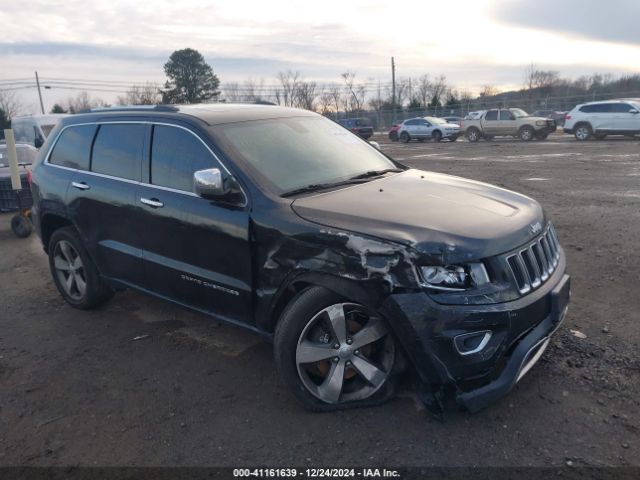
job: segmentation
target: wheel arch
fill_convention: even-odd
[[[49,242],[54,232],[61,228],[69,226],[75,227],[72,221],[67,217],[58,213],[44,213],[40,220],[40,235],[45,251],[48,253]]]
[[[271,304],[268,315],[262,321],[263,325],[258,325],[263,329],[269,332],[274,332],[284,308],[305,289],[316,286],[325,288],[349,300],[374,308],[380,303],[380,299],[375,289],[368,288],[357,281],[331,274],[316,272],[300,272],[282,284]]]

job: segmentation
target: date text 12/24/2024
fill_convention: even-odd
[[[400,478],[401,476],[397,470],[381,468],[308,468],[303,469],[289,468],[259,468],[255,469],[245,468],[233,469],[233,474],[234,478]]]

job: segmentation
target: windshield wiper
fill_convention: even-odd
[[[364,181],[357,181],[358,179],[354,178],[347,180],[338,182],[328,183],[312,184],[289,191],[282,194],[281,193],[281,197],[286,197],[323,190],[341,186],[346,185],[352,184],[365,183]]]
[[[386,173],[397,173],[403,171],[403,170],[396,168],[389,168],[389,169],[369,171],[355,176],[350,178],[350,180],[360,179],[364,179],[377,176],[380,176]]]

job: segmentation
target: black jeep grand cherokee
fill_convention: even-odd
[[[506,393],[539,358],[565,314],[569,298],[569,278],[565,273],[565,256],[553,228],[538,202],[513,192],[470,180],[406,168],[333,122],[308,111],[266,106],[215,105],[114,109],[67,117],[50,135],[32,172],[33,220],[42,239],[56,286],[68,303],[79,308],[93,308],[124,287],[135,288],[273,337],[276,364],[284,381],[306,406],[317,411],[377,403],[392,396],[400,370],[410,365],[416,371],[428,400],[450,398],[474,412]]]

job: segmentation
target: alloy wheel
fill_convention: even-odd
[[[307,390],[317,398],[327,403],[333,404],[366,399],[372,395],[382,387],[392,370],[395,358],[395,344],[384,321],[364,307],[353,303],[339,303],[325,308],[316,314],[307,324],[300,335],[296,350],[296,363],[299,377]]]
[[[589,138],[590,134],[589,129],[585,126],[581,126],[576,129],[576,134],[575,132],[576,137],[580,140],[586,140]]]
[[[79,254],[70,242],[61,239],[56,245],[53,253],[54,259],[54,267],[60,284],[69,297],[75,300],[81,300],[85,295],[87,286],[83,262]]]

